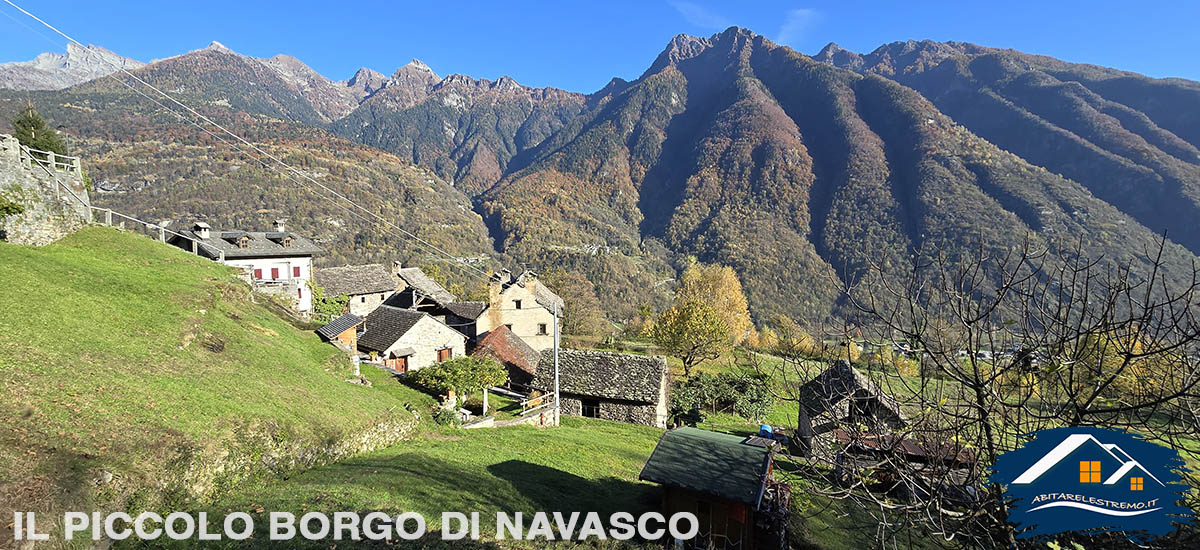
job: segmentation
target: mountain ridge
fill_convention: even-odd
[[[31,61],[0,63],[0,88],[28,90],[53,90],[62,89],[107,75],[122,69],[135,69],[144,66],[142,62],[123,57],[113,52],[97,46],[82,47],[73,43],[67,43],[65,54],[52,52],[42,53]]]
[[[436,225],[437,208],[459,209],[449,232],[478,243],[486,235],[497,259],[544,271],[556,268],[582,271],[600,288],[624,298],[605,305],[613,319],[628,319],[640,305],[661,305],[670,296],[667,281],[692,260],[732,265],[739,273],[759,323],[776,314],[817,321],[847,310],[842,292],[871,267],[894,271],[916,251],[936,250],[962,259],[979,250],[996,255],[1030,241],[1051,250],[1082,242],[1086,252],[1114,260],[1139,255],[1166,230],[1169,271],[1184,275],[1199,249],[1200,233],[1188,226],[1199,184],[1200,83],[1176,83],[967,43],[893,42],[861,55],[831,43],[811,57],[737,26],[709,37],[675,36],[636,80],[614,79],[593,94],[524,86],[506,76],[491,81],[453,73],[442,78],[417,59],[390,75],[362,68],[346,81],[330,81],[288,55],[259,60],[212,47],[139,69],[141,75],[243,125],[262,139],[283,139],[295,156],[325,137],[286,137],[310,126],[392,154],[387,162],[407,162],[431,173],[443,202],[421,219]],[[123,91],[92,82],[43,97],[50,105],[94,107]],[[142,185],[120,203],[136,211],[141,196],[146,209],[168,219],[179,214],[161,202],[183,194]],[[360,237],[347,258],[377,259],[379,243]],[[93,129],[111,139],[130,139],[114,115]],[[118,163],[106,163],[97,173],[109,182],[121,178]],[[350,146],[331,140],[316,158],[325,166],[332,151]],[[357,105],[335,120],[333,99]],[[195,166],[212,170],[220,165],[190,157]],[[293,198],[271,204],[285,209]]]

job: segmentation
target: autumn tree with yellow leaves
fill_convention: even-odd
[[[690,376],[692,368],[704,361],[716,359],[754,334],[747,303],[740,280],[731,267],[693,263],[682,274],[673,304],[657,318],[649,329],[649,335],[661,351],[682,360],[685,376]]]

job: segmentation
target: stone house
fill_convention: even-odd
[[[440,316],[439,310],[452,303],[456,302],[457,297],[427,275],[418,267],[403,268],[399,262],[394,262],[394,272],[400,283],[398,291],[386,303],[392,306],[429,312]]]
[[[668,370],[666,358],[600,351],[559,349],[559,385],[561,396],[561,409],[563,414],[648,425],[658,427],[666,427],[668,418]],[[546,394],[554,390],[554,350],[543,350],[532,385]]]
[[[489,283],[489,308],[481,315],[480,320],[486,317],[486,322],[479,322],[489,329],[504,325],[532,347],[540,351],[552,348],[554,343],[555,310],[562,311],[564,307],[564,301],[549,288],[542,284],[535,272],[527,271],[514,278],[507,269],[493,275]],[[481,335],[487,331],[477,329]]]
[[[508,269],[492,276],[489,282],[489,298],[488,302],[478,301],[454,302],[433,310],[435,315],[444,316],[447,323],[465,333],[473,344],[486,336],[491,330],[503,326],[534,349],[539,351],[552,348],[554,344],[555,307],[561,313],[564,307],[563,300],[539,281],[536,274],[528,271],[514,279]]]
[[[368,315],[396,293],[400,283],[383,264],[367,264],[366,265],[320,268],[314,270],[313,276],[316,283],[328,297],[347,296],[348,300],[346,312],[361,316]]]
[[[456,357],[463,357],[466,353],[466,339],[464,335],[424,312],[385,305],[381,305],[364,319],[362,330],[357,339],[357,347],[360,352],[370,354],[384,366],[400,372],[416,370]]]
[[[463,333],[468,339],[468,345],[473,349],[491,330],[488,320],[483,314],[488,310],[488,302],[478,301],[464,301],[451,303],[437,310],[436,314],[444,318],[446,323]]]
[[[206,223],[197,222],[190,231],[179,232],[185,237],[173,236],[168,242],[181,248],[244,270],[250,282],[258,289],[265,292],[291,296],[295,310],[305,314],[312,310],[312,297],[308,282],[312,278],[313,257],[322,253],[321,249],[308,239],[295,233],[286,231],[284,220],[275,220],[271,232],[215,231]]]
[[[334,343],[348,350],[356,350],[358,334],[362,331],[363,318],[353,313],[346,313],[316,330],[317,334],[326,340]]]

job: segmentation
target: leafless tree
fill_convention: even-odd
[[[988,467],[1001,454],[1018,446],[1024,434],[1051,427],[1088,426],[1124,429],[1180,451],[1188,462],[1200,461],[1200,271],[1166,273],[1164,258],[1166,239],[1124,260],[1086,257],[1080,243],[1065,249],[1038,248],[1030,241],[1017,249],[995,250],[981,245],[967,258],[920,252],[900,274],[874,266],[843,292],[851,313],[847,317],[870,344],[856,365],[870,382],[814,392],[829,361],[814,360],[812,344],[799,345],[786,326],[779,328],[778,360],[753,359],[752,366],[778,380],[776,398],[795,405],[801,479],[830,481],[812,489],[851,505],[865,525],[874,529],[879,547],[907,547],[911,536],[953,547],[1006,548],[1017,542],[1000,486],[987,481]],[[1121,534],[1065,536],[1089,549],[1130,546]],[[1194,526],[1155,542],[1152,547],[1200,547]],[[888,423],[884,413],[890,398],[903,413],[904,421]],[[1183,498],[1191,510],[1200,510],[1200,498],[1195,490]],[[1200,479],[1185,471],[1185,482],[1200,488]]]

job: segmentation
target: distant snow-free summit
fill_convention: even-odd
[[[83,47],[69,42],[66,54],[51,52],[42,53],[31,61],[0,63],[0,88],[24,90],[58,90],[105,76],[122,69],[132,70],[144,66],[142,62],[121,56],[106,49],[96,46]]]

